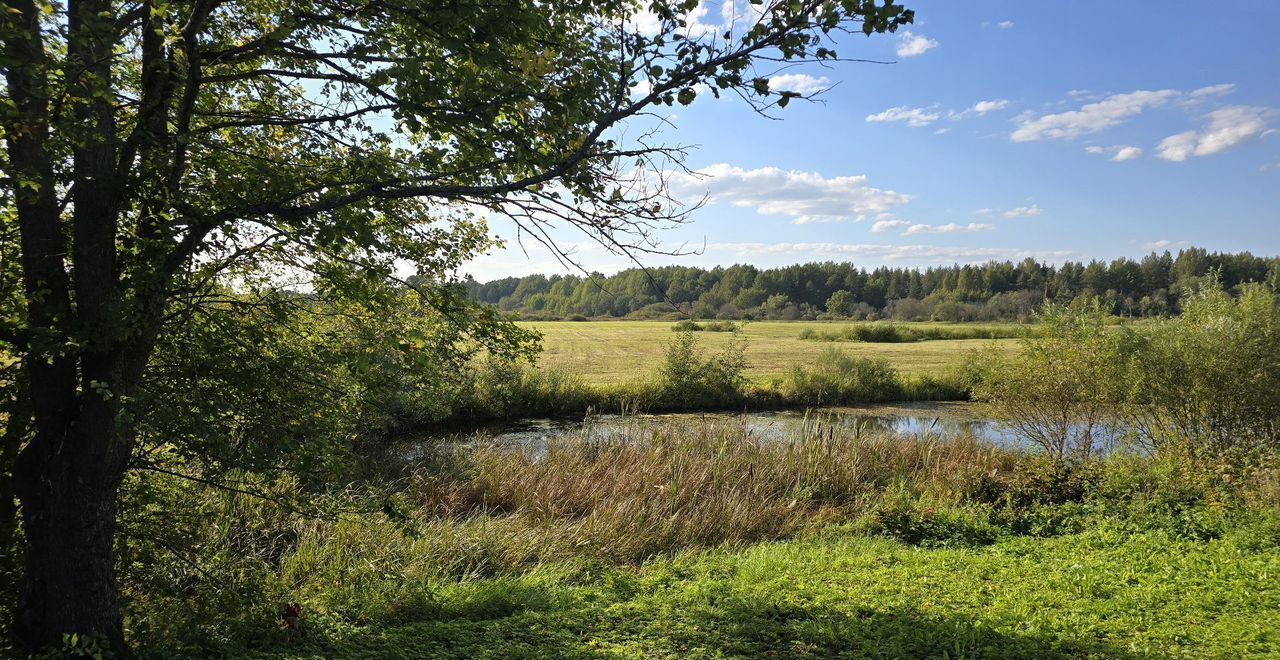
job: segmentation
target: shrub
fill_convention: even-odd
[[[672,325],[672,332],[697,332],[701,331],[712,332],[736,332],[739,328],[738,324],[728,320],[709,321],[701,323],[688,319],[684,319]]]
[[[1096,453],[1113,413],[1114,390],[1122,381],[1121,365],[1124,352],[1120,335],[1106,330],[1104,316],[1096,307],[1084,312],[1072,312],[1057,306],[1046,306],[1040,314],[1041,332],[1024,338],[1022,351],[1014,357],[992,349],[975,361],[980,375],[974,391],[975,398],[988,404],[991,412],[1018,435],[1040,446],[1056,462],[1088,459]]]
[[[1243,466],[1280,451],[1280,304],[1274,291],[1256,284],[1244,287],[1239,298],[1233,298],[1217,287],[1208,287],[1193,294],[1183,303],[1183,317],[1156,321],[1131,342],[1130,418],[1141,431],[1143,440],[1154,449],[1180,449],[1200,459]]]
[[[735,337],[720,353],[707,357],[702,356],[696,337],[689,331],[680,331],[667,346],[658,376],[659,386],[659,403],[670,408],[693,408],[729,405],[742,400],[747,382],[745,375],[744,341]]]
[[[855,357],[833,348],[827,348],[813,366],[794,365],[783,384],[784,396],[793,401],[815,406],[888,401],[902,398],[902,382],[897,372],[885,360]]]

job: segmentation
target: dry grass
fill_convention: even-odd
[[[636,427],[633,432],[603,440],[584,437],[553,442],[541,456],[486,445],[460,456],[463,477],[439,481],[419,490],[421,502],[438,517],[461,520],[477,512],[503,513],[541,529],[555,528],[564,545],[615,561],[634,562],[656,554],[686,548],[784,538],[808,528],[851,519],[874,508],[886,491],[905,488],[939,502],[960,503],[986,478],[1012,471],[1020,456],[967,438],[946,440],[935,437],[860,436],[816,418],[787,443],[754,438],[740,422],[705,422],[691,427]]]

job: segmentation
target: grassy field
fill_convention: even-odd
[[[1018,538],[978,548],[924,549],[889,540],[828,533],[809,540],[765,544],[655,561],[637,569],[617,568],[566,574],[554,567],[524,577],[459,584],[442,591],[439,614],[434,620],[349,629],[346,635],[294,649],[276,648],[257,657],[463,658],[710,658],[714,657],[983,658],[1273,658],[1280,655],[1280,553],[1234,540],[1191,541],[1157,531],[1131,535],[1096,530],[1058,538]]]
[[[650,374],[661,359],[664,346],[672,339],[672,321],[594,321],[590,322],[530,322],[520,324],[538,330],[543,336],[543,351],[538,364],[563,368],[594,384],[619,383]],[[843,323],[762,321],[743,324],[741,334],[747,340],[746,353],[749,377],[759,380],[781,375],[796,363],[812,363],[831,343],[801,340],[798,335],[806,328],[828,331],[839,330]],[[936,340],[912,343],[884,343],[840,342],[839,348],[855,356],[882,358],[905,374],[934,374],[960,365],[971,351],[988,345],[992,340]],[[697,335],[707,349],[716,350],[731,340],[730,333],[701,332]],[[1016,339],[1000,339],[997,344],[1012,349],[1018,344]],[[926,327],[933,324],[900,324]]]

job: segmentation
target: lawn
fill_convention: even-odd
[[[543,351],[539,361],[541,365],[559,367],[581,376],[592,384],[619,383],[651,374],[662,356],[663,347],[672,339],[672,321],[591,321],[587,322],[530,322],[520,324],[538,330],[543,336]],[[746,340],[747,374],[757,380],[783,375],[794,363],[813,363],[823,351],[835,346],[854,355],[886,359],[902,373],[934,374],[962,364],[971,351],[988,345],[992,340],[939,340],[910,343],[821,342],[800,340],[799,335],[805,327],[828,331],[841,329],[842,323],[762,321],[742,324],[741,334]],[[731,333],[701,332],[697,335],[707,349],[714,350],[731,340]],[[1012,349],[1018,344],[1016,339],[1001,339],[996,344]]]
[[[810,538],[659,559],[638,568],[547,567],[522,577],[455,584],[440,592],[438,617],[387,626],[354,626],[338,636],[265,652],[261,657],[467,658],[650,658],[775,657],[922,658],[1280,658],[1280,551],[1250,535],[1230,535],[1216,540],[1193,540],[1165,531],[1121,532],[1104,527],[1056,538],[1014,538],[983,547],[926,549],[887,539],[860,537],[831,530]]]

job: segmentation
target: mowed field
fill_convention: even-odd
[[[994,343],[1006,350],[1015,350],[1019,342],[1015,339],[936,340],[908,343],[830,342],[798,339],[805,327],[821,331],[839,331],[845,323],[761,321],[741,324],[740,334],[746,339],[746,355],[749,377],[759,380],[782,375],[795,363],[814,363],[824,350],[834,346],[853,355],[882,358],[904,373],[937,373],[961,365],[970,353]],[[543,336],[543,351],[538,363],[543,366],[562,368],[594,384],[617,383],[653,375],[662,359],[664,348],[674,336],[671,321],[590,321],[586,322],[524,322],[519,325],[537,330]],[[697,332],[704,350],[717,351],[731,340],[733,334],[721,332]],[[941,325],[947,324],[904,324],[914,326]],[[997,327],[989,324],[974,325],[986,328]],[[1016,324],[999,327],[1016,329]]]

